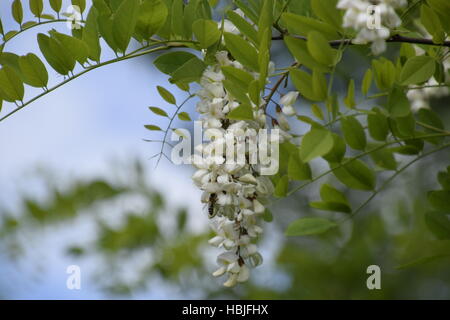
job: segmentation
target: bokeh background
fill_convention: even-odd
[[[319,183],[271,206],[274,218],[271,223],[264,223],[265,232],[260,244],[265,263],[256,269],[249,283],[233,289],[222,289],[221,280],[211,277],[218,251],[208,246],[209,229],[205,211],[200,201],[200,193],[191,182],[192,167],[171,165],[164,157],[157,167],[152,156],[160,151],[161,145],[142,141],[161,137],[144,129],[144,124],[152,123],[165,128],[168,121],[149,113],[148,105],[171,109],[157,94],[156,85],[163,85],[176,93],[177,101],[184,98],[183,93],[167,83],[167,79],[152,66],[153,56],[146,56],[97,69],[49,94],[0,124],[0,299],[93,299],[116,298],[144,299],[217,298],[313,299],[450,299],[450,245],[448,241],[437,242],[424,225],[423,215],[428,208],[425,192],[437,187],[436,174],[448,165],[449,152],[441,152],[413,166],[404,173],[352,220],[348,220],[338,230],[314,238],[287,238],[282,234],[287,224],[299,217],[311,215],[331,216],[308,208],[308,202],[317,198]],[[335,89],[343,95],[344,86],[350,77],[357,79],[357,84],[369,62],[369,51],[354,48],[346,53],[338,69]],[[37,54],[36,34],[54,28],[61,32],[69,32],[64,22],[38,27],[17,37],[6,45],[4,51],[24,54],[31,51]],[[367,266],[379,265],[382,271],[382,290],[371,290],[366,288]],[[82,273],[81,290],[67,290],[68,265],[79,265]],[[0,15],[5,31],[19,28],[10,15],[10,0],[1,0]],[[290,65],[291,58],[282,46],[276,45],[272,54],[278,68]],[[432,102],[445,122],[449,124],[448,96]],[[355,207],[369,195],[361,192],[347,192]],[[195,119],[195,100],[184,108]],[[104,45],[102,59],[113,58],[113,53]],[[300,102],[297,109],[308,116],[308,104]],[[48,68],[53,84],[63,79]],[[299,133],[308,128],[298,123],[292,123]],[[318,161],[313,165],[316,173],[325,167]],[[393,44],[387,54],[395,55],[397,47]],[[39,91],[27,90],[27,100]],[[435,251],[439,259],[425,260]],[[14,107],[4,104],[2,114]],[[334,182],[331,176],[320,180]],[[181,121],[174,126],[186,127]],[[47,3],[45,12],[52,13]]]

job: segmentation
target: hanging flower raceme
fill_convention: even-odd
[[[202,202],[206,203],[212,227],[217,235],[208,242],[212,245],[224,249],[223,253],[219,255],[217,261],[220,267],[212,274],[216,276],[229,275],[224,285],[230,287],[249,278],[251,268],[255,267],[262,263],[262,259],[255,242],[263,230],[258,224],[258,216],[262,215],[265,211],[264,203],[273,192],[273,185],[269,178],[260,174],[260,166],[250,163],[248,151],[245,147],[245,143],[254,138],[259,129],[266,128],[266,117],[262,108],[253,104],[254,121],[230,120],[226,115],[240,105],[225,89],[222,82],[225,78],[221,70],[222,66],[232,66],[239,69],[245,69],[239,62],[229,60],[227,52],[218,52],[216,56],[217,64],[208,67],[204,72],[200,82],[201,88],[196,94],[201,98],[197,107],[206,137],[212,139],[208,142],[195,147],[197,154],[193,156],[193,163],[197,170],[193,176],[194,183],[203,191]],[[236,161],[226,161],[224,151],[226,146],[226,159],[231,154]],[[259,74],[252,73],[256,80]]]
[[[374,54],[380,54],[386,50],[386,41],[390,36],[390,30],[401,25],[401,20],[394,9],[403,7],[407,5],[407,0],[339,0],[337,7],[346,11],[343,20],[343,27],[352,28],[358,32],[353,42],[357,44],[361,44],[372,43],[371,47]]]

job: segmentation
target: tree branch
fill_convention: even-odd
[[[398,35],[394,35],[387,39],[386,42],[397,43],[407,43],[438,46],[450,47],[450,41],[445,41],[441,44],[434,43],[431,39],[415,38]],[[330,46],[337,47],[341,45],[359,45],[352,42],[352,39],[344,39],[342,40],[333,40],[329,41]],[[272,40],[283,40],[287,34],[280,34],[282,35],[272,37]],[[307,40],[307,38],[303,36],[294,35],[294,37],[298,39]]]

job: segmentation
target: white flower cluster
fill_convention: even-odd
[[[343,26],[352,28],[358,32],[356,38],[352,41],[357,44],[361,44],[372,43],[372,52],[376,55],[386,51],[386,44],[385,40],[390,37],[390,30],[401,25],[401,20],[395,11],[396,8],[400,8],[407,5],[407,0],[338,0],[337,8],[346,10],[343,21]],[[376,8],[376,10],[371,11],[371,8]]]
[[[200,160],[198,155],[194,155],[193,164],[197,169],[193,176],[194,183],[203,191],[202,202],[207,204],[212,226],[217,235],[208,241],[212,245],[226,250],[217,257],[220,268],[213,273],[214,276],[229,275],[224,285],[230,287],[247,280],[250,274],[250,268],[257,266],[263,262],[254,242],[263,230],[257,223],[257,218],[265,212],[264,204],[273,191],[272,181],[266,176],[260,175],[260,167],[249,163],[247,150],[236,147],[235,152],[239,158],[239,152],[244,153],[244,162],[236,161],[232,163],[227,162],[222,154],[218,155],[217,151],[224,146],[227,138],[232,137],[232,141],[238,146],[239,139],[247,139],[249,130],[255,132],[266,127],[266,117],[263,109],[253,105],[255,120],[247,121],[228,120],[226,116],[230,111],[238,107],[239,103],[227,92],[222,83],[225,78],[221,70],[221,66],[232,66],[239,69],[244,69],[240,62],[229,60],[227,52],[219,52],[216,56],[218,63],[206,69],[200,82],[201,88],[197,93],[201,100],[197,105],[197,110],[201,115],[200,120],[205,130],[205,137],[215,136],[210,142],[201,144],[194,149],[203,154]],[[253,76],[257,79],[259,75],[254,72]]]

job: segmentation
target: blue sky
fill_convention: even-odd
[[[160,125],[163,129],[167,124],[166,119],[158,118],[147,110],[150,105],[163,107],[170,110],[174,106],[168,106],[157,94],[156,85],[163,85],[170,88],[164,76],[154,69],[148,56],[118,63],[93,71],[45,96],[0,124],[0,202],[2,207],[14,208],[22,190],[40,194],[42,190],[32,189],[27,180],[30,173],[38,167],[50,168],[63,177],[87,177],[100,174],[110,175],[111,159],[140,159],[151,171],[149,179],[166,194],[171,205],[186,205],[194,212],[201,215],[200,192],[190,183],[191,168],[185,166],[177,167],[164,161],[154,170],[154,163],[147,159],[160,150],[160,144],[145,143],[142,138],[157,139],[159,135],[145,130],[143,125],[150,123]],[[65,285],[66,278],[65,267],[73,262],[59,253],[60,249],[53,239],[59,235],[48,235],[42,239],[42,245],[47,251],[46,261],[41,261],[44,271],[37,276],[37,282],[30,279],[36,276],[34,266],[24,262],[24,269],[16,271],[21,283],[28,283],[22,287],[13,286],[7,296],[15,298],[99,298],[103,295],[87,283],[80,292],[68,291]],[[37,54],[44,60],[37,47],[36,34],[54,28],[61,32],[69,32],[64,22],[38,27],[14,38],[3,51],[25,54],[31,51]],[[0,15],[5,31],[17,29],[18,25],[11,19],[10,6],[13,0],[1,0],[0,5]],[[50,80],[49,87],[62,80],[61,76],[48,66]],[[41,90],[26,87],[25,102]],[[104,46],[102,60],[113,57],[113,53]],[[2,115],[13,109],[13,105],[4,103]],[[16,268],[2,261],[0,269]],[[200,227],[204,227],[208,221],[196,218]],[[166,297],[164,291],[158,295],[149,297]],[[28,1],[22,1],[28,13]],[[45,12],[52,13],[45,0],[46,5]],[[173,93],[183,94],[173,87]],[[192,102],[185,111],[193,108]],[[32,19],[28,15],[23,21]]]

